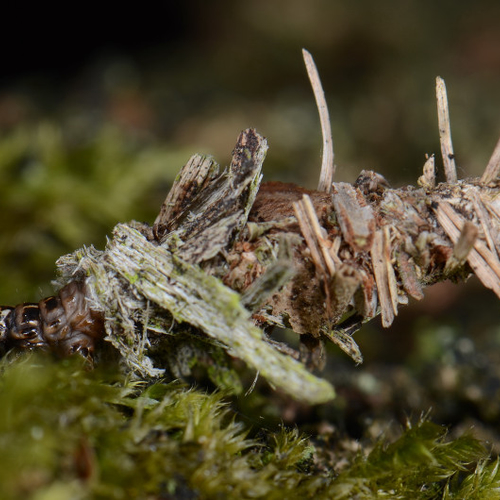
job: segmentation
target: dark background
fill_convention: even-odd
[[[279,169],[277,176],[295,178],[314,184],[320,153],[320,136],[313,96],[309,88],[300,53],[302,46],[313,52],[321,75],[330,106],[336,153],[342,179],[352,179],[360,169],[372,167],[388,176],[394,182],[414,180],[426,153],[438,152],[434,96],[434,78],[440,74],[448,84],[453,131],[459,163],[467,175],[480,173],[490,154],[500,131],[499,95],[500,61],[500,7],[496,1],[447,1],[430,4],[410,0],[395,2],[276,1],[167,2],[133,9],[111,9],[91,5],[66,11],[19,7],[3,17],[0,87],[4,99],[10,95],[29,102],[28,109],[18,110],[18,118],[52,116],[80,108],[100,114],[103,120],[119,120],[119,105],[132,108],[132,100],[143,101],[135,116],[121,116],[121,125],[153,132],[164,140],[188,145],[196,151],[201,147],[227,159],[238,130],[253,125],[270,138],[272,166]],[[17,117],[2,113],[0,123],[12,122]]]

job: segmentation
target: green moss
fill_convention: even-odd
[[[49,284],[54,275],[54,263],[57,258],[86,244],[93,244],[103,248],[106,236],[117,222],[133,219],[153,220],[173,179],[192,152],[161,146],[153,141],[140,140],[110,125],[101,125],[81,131],[71,123],[58,124],[45,121],[34,125],[19,126],[0,138],[0,209],[4,216],[0,221],[2,240],[0,247],[0,260],[2,264],[2,281],[0,285],[0,303],[13,303],[40,298],[40,288],[48,295],[51,291]]]
[[[295,476],[295,464],[304,458],[303,445],[297,434],[283,434],[271,449],[277,458],[270,460],[255,460],[263,454],[256,442],[246,439],[242,425],[231,418],[220,394],[207,395],[178,383],[145,385],[122,378],[113,371],[86,372],[78,359],[55,363],[44,357],[28,356],[21,360],[5,365],[1,383],[0,441],[2,445],[0,473],[1,498],[45,498],[57,491],[61,497],[74,497],[76,488],[78,498],[148,498],[168,492],[190,491],[204,499],[219,495],[224,498],[261,497],[272,491],[277,476]],[[296,449],[292,444],[296,441],[300,444]],[[293,483],[298,484],[299,474]]]
[[[337,462],[327,462],[321,457],[334,454],[334,450],[317,452],[309,440],[296,429],[283,428],[276,433],[261,429],[259,441],[247,438],[247,430],[229,410],[221,393],[207,394],[176,382],[148,385],[125,378],[115,366],[88,372],[79,359],[55,361],[49,357],[28,355],[15,360],[3,359],[0,381],[0,495],[2,499],[90,498],[94,499],[189,498],[396,498],[426,499],[431,498],[461,499],[498,498],[499,477],[498,462],[489,463],[487,451],[478,441],[467,435],[451,440],[446,440],[446,429],[424,420],[406,430],[398,440],[388,443],[381,439],[368,454],[362,452],[348,460],[337,458],[343,471],[336,475]]]
[[[468,435],[464,435],[451,441],[446,440],[446,429],[428,421],[422,421],[413,427],[408,427],[401,437],[390,445],[381,440],[367,456],[361,454],[345,472],[341,473],[328,490],[333,498],[352,498],[369,499],[383,496],[392,498],[425,499],[441,498],[444,491],[450,491],[450,478],[462,479],[461,473],[467,472],[472,465],[479,463],[487,456],[486,450],[480,442]]]

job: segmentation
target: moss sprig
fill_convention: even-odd
[[[284,427],[276,432],[260,429],[263,440],[247,438],[248,430],[230,410],[223,393],[206,393],[177,382],[148,384],[125,377],[116,366],[88,371],[80,359],[57,361],[46,355],[29,355],[16,359],[4,358],[0,369],[0,498],[5,499],[36,499],[207,498],[362,498],[462,499],[499,498],[500,475],[497,461],[491,462],[485,446],[468,434],[448,440],[446,429],[424,419],[404,430],[400,438],[390,443],[382,437],[369,452],[362,451],[336,472],[334,467],[317,462],[321,459],[309,439],[298,430]]]

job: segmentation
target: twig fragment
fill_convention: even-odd
[[[496,145],[491,157],[485,170],[481,178],[481,183],[488,184],[500,176],[500,138]]]
[[[382,324],[385,328],[391,325],[397,312],[397,299],[393,295],[394,285],[390,282],[394,280],[394,271],[390,262],[390,245],[387,233],[383,228],[376,231],[374,237],[372,246],[370,250],[375,278],[377,286],[378,296],[381,309]]]
[[[306,193],[301,201],[293,203],[294,210],[302,233],[310,251],[315,264],[322,277],[326,279],[335,273],[335,265],[331,255],[328,250],[327,243],[325,236],[325,231],[320,225],[309,196]]]
[[[500,298],[500,264],[495,256],[481,240],[476,240],[473,248],[468,255],[467,261],[485,287],[493,290],[496,295]],[[462,228],[465,222],[464,218],[457,213],[449,203],[445,201],[437,202],[437,208],[434,210],[438,221],[452,242],[456,244],[458,242]]]
[[[478,235],[478,230],[476,226],[469,221],[465,221],[460,232],[460,235],[454,246],[452,257],[447,261],[445,270],[448,272],[452,272],[463,265],[466,261],[473,247]]]
[[[317,105],[320,119],[323,141],[322,163],[319,183],[318,186],[318,191],[331,192],[331,187],[335,173],[333,144],[331,130],[331,125],[326,100],[317,69],[311,54],[305,49],[302,50],[304,60]]]
[[[489,249],[495,254],[498,261],[500,250],[500,231],[494,224],[479,194],[474,189],[471,196],[475,211],[481,224],[485,239],[487,241]]]
[[[359,347],[352,337],[352,336],[345,332],[339,329],[333,330],[323,330],[324,335],[341,349],[354,360],[357,364],[361,364],[363,361],[363,357],[359,348]]]
[[[454,152],[452,142],[448,102],[446,88],[444,80],[440,77],[436,77],[436,90],[439,132],[445,175],[448,183],[457,183],[457,176]]]

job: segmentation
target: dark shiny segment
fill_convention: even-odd
[[[38,304],[25,304],[16,306],[15,311],[16,309],[16,314],[20,314],[21,322],[24,323],[28,323],[33,324],[39,322],[39,309]]]
[[[43,329],[44,338],[50,343],[55,343],[63,337],[67,335],[67,330],[69,330],[69,325],[67,324],[67,320],[65,316],[65,312],[59,297],[49,297],[39,302],[39,306],[41,322]]]
[[[49,313],[56,309],[60,307],[60,300],[56,297],[52,296],[46,298],[39,302],[40,307],[43,303],[46,313]]]
[[[22,340],[24,345],[27,347],[43,344],[42,331],[40,321],[39,309],[37,304],[21,304],[16,306],[13,312],[13,319],[10,336],[16,339]]]
[[[18,305],[14,308],[8,307],[0,307],[0,342],[8,349],[13,347],[26,349],[39,348],[49,349],[65,356],[77,353],[86,358],[92,358],[96,342],[104,337],[104,323],[102,314],[92,310],[88,306],[85,294],[85,284],[77,282],[71,282],[60,290],[58,295],[42,299],[38,304],[26,303]]]

